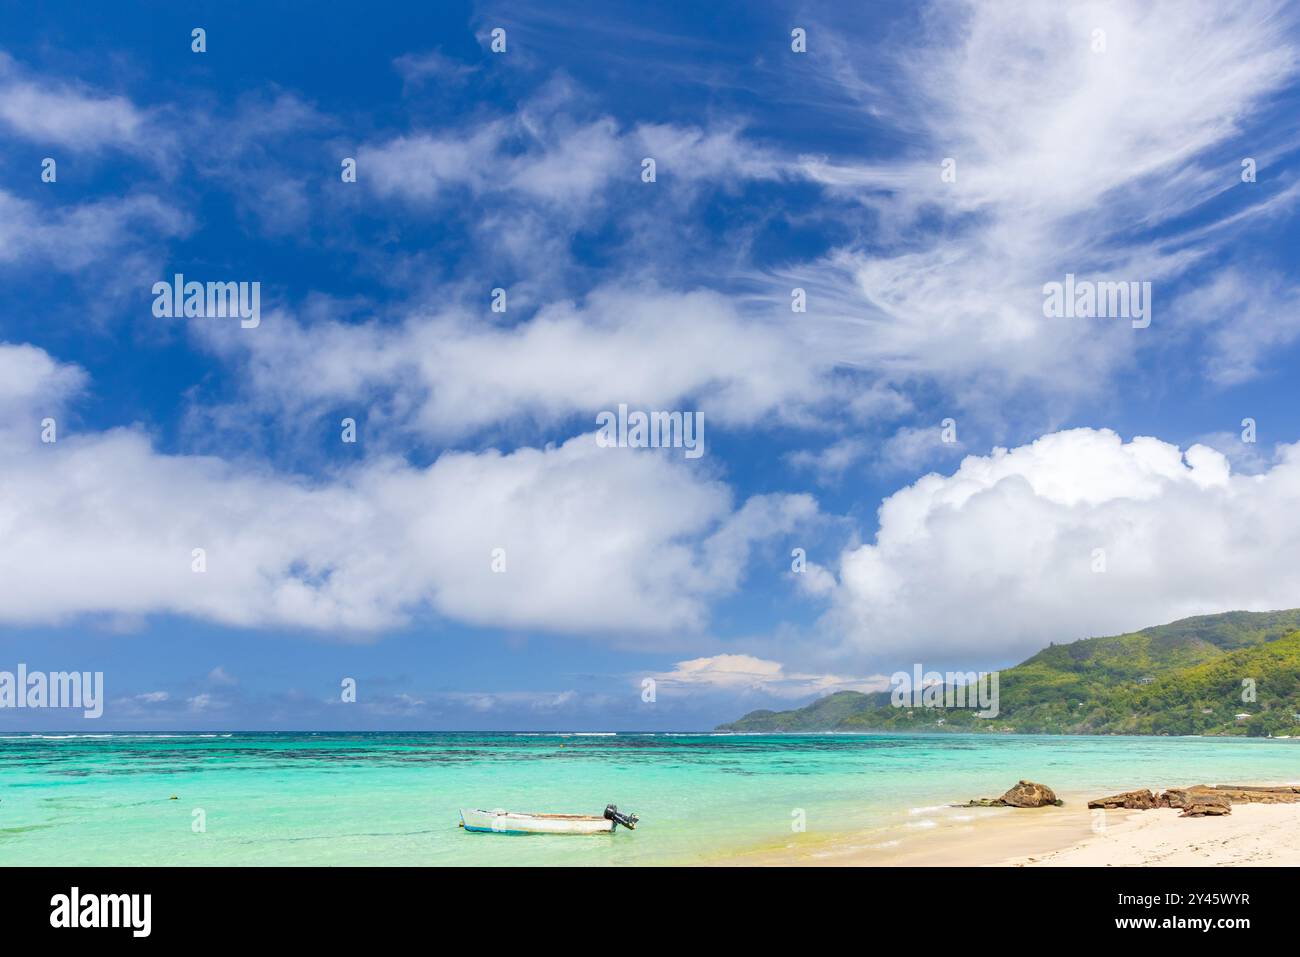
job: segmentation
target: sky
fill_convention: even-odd
[[[371,10],[274,3],[5,4],[0,54],[0,670],[103,672],[104,712],[0,707],[0,730],[704,730],[755,708],[794,708],[830,691],[881,689],[895,670],[989,670],[1010,666],[1048,645],[1209,613],[1300,606],[1300,421],[1293,382],[1300,337],[1297,12],[1286,4],[941,2],[856,4],[387,4]],[[702,423],[697,447],[609,443],[601,423],[621,409]],[[244,317],[162,308],[177,274],[186,282],[246,284]],[[1103,292],[1094,309],[1052,307],[1051,284]]]

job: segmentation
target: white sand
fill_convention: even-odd
[[[1002,862],[1014,866],[1192,866],[1207,865],[1300,866],[1300,804],[1234,804],[1230,815],[1217,817],[1181,818],[1177,809],[1107,812],[1103,830],[1074,845],[1045,854],[1015,858]]]
[[[1098,794],[1065,794],[1066,806],[1034,809],[962,809],[956,814],[937,815],[939,824],[931,829],[824,836],[809,834],[713,861],[728,866],[1168,866],[1209,865],[1300,866],[1300,804],[1233,804],[1230,816],[1183,818],[1177,809],[1091,811],[1086,806],[1087,799]]]

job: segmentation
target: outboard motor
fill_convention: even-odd
[[[619,812],[616,805],[612,804],[606,806],[603,817],[614,822],[615,828],[620,824],[629,829],[634,829],[638,821],[638,817],[634,814],[625,815]]]

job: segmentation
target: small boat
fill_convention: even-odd
[[[466,831],[505,834],[592,834],[613,832],[619,824],[631,830],[635,828],[638,819],[635,814],[625,815],[619,812],[616,805],[607,805],[603,815],[539,814],[512,812],[502,810],[460,809],[460,824]]]

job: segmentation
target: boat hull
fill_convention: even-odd
[[[530,814],[500,810],[460,809],[461,825],[468,831],[480,833],[509,834],[567,834],[574,835],[611,833],[615,822],[601,817],[584,815]]]

